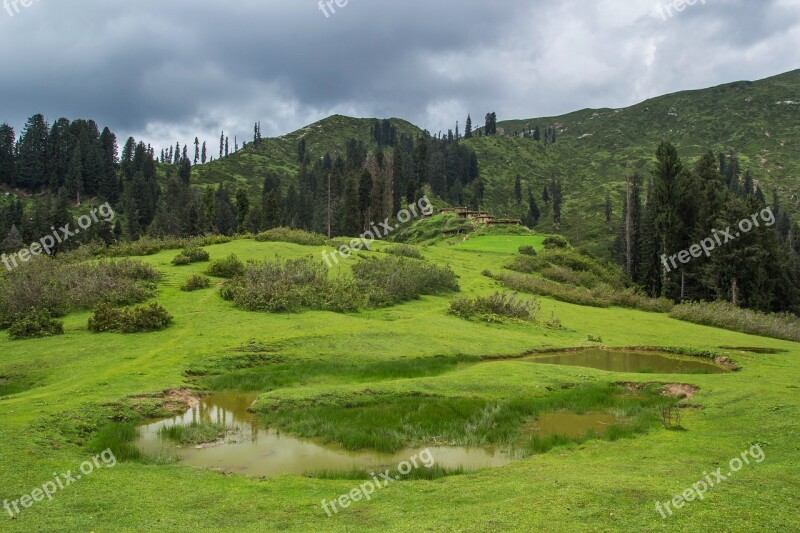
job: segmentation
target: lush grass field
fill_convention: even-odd
[[[163,412],[163,399],[146,396],[181,387],[258,389],[260,405],[291,402],[346,406],[366,395],[404,396],[433,395],[452,402],[484,402],[546,395],[564,385],[600,386],[621,381],[687,383],[701,388],[683,414],[684,432],[655,428],[642,435],[613,441],[598,440],[557,448],[500,468],[430,480],[418,479],[395,483],[329,518],[319,504],[354,489],[356,481],[289,476],[260,480],[182,466],[121,462],[113,468],[101,468],[12,520],[0,509],[1,531],[254,531],[277,530],[326,531],[484,531],[488,530],[611,531],[789,531],[799,529],[800,459],[800,345],[681,322],[658,313],[582,307],[542,298],[542,317],[559,316],[564,328],[557,330],[539,324],[489,324],[461,320],[446,313],[451,298],[491,294],[499,287],[481,271],[499,271],[522,243],[520,239],[490,235],[458,244],[425,247],[423,256],[438,264],[449,264],[460,277],[461,293],[445,297],[430,297],[389,308],[351,313],[266,314],[241,311],[219,297],[217,278],[211,288],[185,294],[179,288],[190,276],[204,272],[209,263],[172,266],[175,249],[143,259],[164,273],[156,300],[176,317],[171,328],[147,335],[93,334],[87,331],[88,313],[71,314],[65,320],[65,336],[13,342],[0,335],[0,395],[0,490],[0,501],[16,499],[53,478],[53,472],[74,471],[93,455],[87,446],[98,429],[113,420]],[[533,350],[592,345],[587,336],[600,336],[607,346],[664,346],[711,350],[727,354],[741,366],[741,372],[713,375],[615,374],[587,368],[547,365],[509,359],[480,362],[481,357],[516,356]],[[668,500],[696,482],[758,442],[767,458],[746,467],[664,521],[654,505]],[[323,248],[245,240],[206,247],[214,260],[236,253],[242,260],[318,255]],[[779,353],[753,353],[720,346],[773,348]],[[245,357],[251,364],[236,366]],[[278,361],[281,371],[269,370]]]

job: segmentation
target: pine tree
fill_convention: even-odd
[[[225,186],[221,184],[214,197],[215,224],[217,231],[223,235],[230,236],[236,233],[237,227],[237,220],[236,209]]]
[[[473,134],[472,127],[473,129],[471,117],[468,113],[468,116],[465,127],[464,139],[468,139],[472,138]]]
[[[201,154],[201,164],[205,165],[207,161],[207,148],[205,140],[202,145]]]
[[[47,155],[49,128],[42,114],[37,114],[28,119],[17,147],[17,185],[28,190],[35,190],[47,184],[49,180],[47,173]]]
[[[196,137],[194,143],[195,148],[194,159],[194,165],[196,166],[198,163],[200,159],[200,146],[198,137]]]
[[[542,200],[545,205],[548,205],[550,201],[550,197],[549,190],[547,186],[546,185],[543,189],[542,194]]]
[[[221,132],[219,147],[219,159],[222,159],[224,153],[225,139],[224,132],[225,131]]]
[[[553,221],[556,231],[560,231],[561,220],[562,213],[561,211],[563,199],[562,192],[562,185],[560,180],[556,180],[556,178],[551,178],[550,194],[552,201],[552,209]]]
[[[224,153],[225,157],[228,157],[229,155],[229,139],[226,135],[225,139],[224,148]]]
[[[13,127],[5,123],[0,126],[0,184],[15,185],[16,181],[15,152],[15,133]]]
[[[515,197],[517,204],[521,203],[522,199],[522,183],[521,176],[517,175],[516,177],[514,189],[515,193]]]

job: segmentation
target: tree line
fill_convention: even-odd
[[[98,238],[108,243],[119,239],[136,240],[143,236],[191,236],[212,233],[230,235],[240,232],[257,232],[283,225],[336,235],[355,235],[401,210],[406,202],[413,202],[429,191],[453,204],[479,206],[485,190],[480,180],[477,156],[450,132],[447,136],[431,136],[426,132],[415,138],[399,134],[391,121],[374,121],[371,147],[354,138],[334,154],[310,154],[303,139],[299,140],[297,153],[299,170],[296,176],[267,173],[257,195],[245,187],[232,188],[224,184],[197,188],[191,184],[193,164],[207,160],[207,146],[195,139],[193,161],[188,147],[179,144],[156,155],[152,147],[129,137],[118,156],[116,137],[106,127],[101,133],[93,121],[59,119],[51,128],[40,114],[28,120],[20,138],[15,140],[14,129],[5,124],[0,127],[0,183],[32,194],[27,202],[7,193],[0,203],[0,248],[16,252],[22,243],[36,240],[54,224],[62,225],[71,222],[71,212],[88,197],[97,202],[110,202],[118,216],[114,225],[84,234],[64,246],[73,246]],[[255,123],[253,145],[261,145],[260,124]],[[221,157],[226,157],[226,137],[222,133],[220,143]]]
[[[635,172],[627,178],[618,235],[613,248],[613,255],[632,280],[654,297],[663,296],[676,300],[725,300],[741,306],[764,311],[800,311],[800,241],[797,224],[791,221],[789,214],[774,192],[769,204],[750,172],[742,172],[735,153],[715,155],[708,151],[691,167],[683,163],[674,145],[666,141],[657,148],[655,170],[646,178]],[[685,263],[678,261],[676,268],[665,268],[664,260],[728,228],[736,229],[737,237],[716,247],[708,256],[704,254]],[[774,217],[774,225],[761,224],[750,232],[741,232],[736,225],[769,207]],[[611,221],[611,204],[606,200],[606,221]]]

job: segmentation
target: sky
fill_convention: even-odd
[[[498,120],[557,115],[584,108],[628,106],[654,96],[741,80],[756,80],[800,68],[800,0],[687,0],[600,0],[337,0],[171,0],[108,1],[0,0],[0,122],[8,122],[19,132],[28,116],[42,112],[51,123],[59,117],[92,119],[115,132],[121,140],[131,135],[157,148],[193,142],[195,135],[215,146],[222,129],[233,139],[252,140],[254,122],[261,121],[263,136],[281,136],[332,114],[404,118],[434,133],[463,124],[469,112],[478,125],[489,110],[497,113]]]

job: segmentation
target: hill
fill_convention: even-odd
[[[524,193],[530,188],[543,211],[539,228],[544,232],[553,232],[548,210],[541,200],[542,190],[553,176],[564,181],[564,202],[561,232],[578,244],[600,253],[606,252],[616,232],[605,225],[605,199],[610,194],[616,219],[621,215],[621,200],[626,172],[635,170],[647,175],[658,143],[667,138],[676,145],[682,158],[690,162],[708,150],[727,153],[732,150],[738,155],[742,173],[749,170],[768,194],[777,189],[783,201],[797,204],[800,164],[796,156],[800,148],[800,69],[757,82],[741,81],[706,89],[680,92],[655,98],[624,109],[587,109],[560,116],[500,121],[498,125],[506,135],[472,137],[464,142],[478,154],[482,180],[486,187],[483,208],[499,216],[522,217],[528,209],[526,203],[517,204],[514,189],[516,177],[521,176]],[[247,185],[253,191],[258,190],[265,174],[270,170],[291,178],[298,172],[297,151],[299,140],[305,138],[308,151],[315,157],[342,150],[347,139],[358,138],[373,149],[377,147],[371,137],[371,129],[376,119],[358,119],[336,115],[281,137],[263,140],[260,148],[250,145],[238,153],[195,169],[194,182],[201,185],[225,182]],[[557,128],[557,143],[546,146],[528,137],[514,136],[536,126]],[[391,119],[400,134],[418,136],[423,130],[406,121]]]

